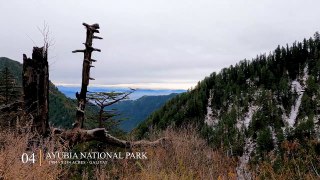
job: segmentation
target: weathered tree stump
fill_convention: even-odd
[[[32,115],[32,128],[37,131],[40,135],[44,135],[49,132],[48,113],[49,107],[48,103],[49,99],[49,77],[47,55],[47,49],[43,47],[39,48],[34,46],[32,55],[32,59],[28,58],[24,53],[23,58],[23,80],[24,102],[24,108],[26,113]]]

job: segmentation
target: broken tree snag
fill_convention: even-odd
[[[108,133],[105,129],[106,128],[98,128],[90,130],[85,130],[78,128],[76,129],[64,131],[57,129],[54,130],[54,134],[60,134],[59,136],[64,139],[69,141],[69,145],[71,146],[75,145],[79,143],[88,142],[94,140],[106,143],[106,144],[124,148],[145,147],[155,147],[167,144],[171,142],[168,138],[161,138],[155,141],[148,141],[144,140],[140,141],[129,141],[121,140],[109,134]]]
[[[86,96],[87,90],[89,84],[89,80],[94,80],[94,78],[90,77],[90,68],[95,66],[92,66],[92,62],[94,62],[97,60],[92,60],[91,57],[93,51],[97,51],[99,52],[102,50],[92,47],[92,40],[95,39],[103,39],[94,35],[94,33],[99,33],[98,29],[100,28],[98,24],[89,25],[85,23],[82,24],[86,27],[87,32],[86,33],[86,42],[82,44],[86,45],[84,50],[76,50],[72,52],[74,53],[78,53],[76,52],[84,53],[83,65],[82,72],[82,82],[80,94],[78,92],[77,95],[78,104],[76,114],[76,121],[74,125],[74,128],[83,128],[84,118],[86,100]]]
[[[48,113],[49,107],[48,103],[49,99],[49,77],[47,55],[47,49],[44,47],[39,48],[34,46],[32,55],[32,59],[28,58],[24,53],[23,58],[23,81],[24,103],[24,108],[26,113],[33,115],[33,120],[32,124],[33,130],[36,130],[39,134],[44,135],[48,132],[49,127],[48,120]]]

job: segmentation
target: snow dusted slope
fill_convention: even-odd
[[[304,75],[302,79],[303,83],[302,86],[298,80],[296,80],[292,81],[291,86],[292,87],[291,91],[298,94],[298,97],[294,104],[293,106],[292,104],[290,115],[289,113],[289,117],[284,116],[285,119],[284,119],[287,123],[289,127],[293,127],[296,121],[299,111],[299,109],[301,104],[301,100],[303,96],[305,87],[306,87],[306,81],[308,78],[307,69],[308,71],[307,65],[304,69]]]
[[[302,97],[303,97],[306,86],[306,82],[308,78],[308,67],[305,67],[303,77],[300,79],[293,80],[291,83],[291,89],[292,93],[296,93],[299,95],[298,96],[291,108],[291,110],[289,116],[287,117],[284,110],[283,106],[281,105],[277,106],[279,107],[283,110],[284,114],[283,115],[283,119],[289,127],[293,127],[295,125],[301,104]],[[244,149],[244,153],[243,154],[239,159],[239,163],[237,167],[237,178],[240,179],[252,179],[251,175],[248,170],[247,166],[249,161],[250,161],[251,153],[255,151],[256,145],[257,147],[256,143],[251,137],[247,137],[245,141]],[[248,111],[245,115],[244,119],[238,120],[237,123],[237,127],[239,130],[239,127],[243,126],[247,129],[252,120],[253,114],[259,110],[259,107],[257,106],[250,105]],[[269,126],[271,130],[272,134],[272,138],[275,146],[277,145],[277,141],[274,130],[273,128]]]
[[[207,113],[205,117],[205,121],[204,121],[208,126],[212,126],[213,124],[213,114],[211,106],[212,96],[211,90],[210,93],[208,101],[207,109]]]
[[[218,119],[215,118],[213,114],[212,107],[211,109],[211,104],[213,96],[211,90],[210,93],[208,101],[207,110],[207,114],[206,114],[204,122],[209,126],[211,126],[211,127],[217,124],[218,123]]]
[[[246,113],[244,118],[242,119],[238,119],[236,127],[240,130],[242,127],[246,127],[244,128],[248,129],[250,123],[251,123],[253,115],[258,109],[258,106],[250,105],[249,108],[248,112]]]
[[[244,151],[243,155],[239,158],[239,163],[236,169],[237,173],[237,179],[244,180],[252,179],[251,177],[251,173],[249,172],[248,165],[249,159],[250,161],[251,154],[254,150],[256,146],[256,144],[257,143],[253,142],[252,138],[248,138],[247,140],[246,138],[245,144]]]
[[[295,123],[298,113],[300,105],[301,105],[301,101],[303,94],[302,87],[300,83],[296,80],[295,79],[292,83],[292,92],[295,92],[299,94],[298,98],[295,103],[291,108],[291,111],[289,117],[287,118],[287,122],[289,126],[289,127],[293,127]]]
[[[251,174],[247,166],[251,156],[251,154],[254,150],[256,146],[256,142],[253,141],[251,137],[245,140],[245,144],[243,148],[244,148],[244,152],[240,158],[239,156],[239,163],[236,169],[237,173],[237,179],[244,180],[252,179]],[[259,108],[260,107],[256,106],[250,105],[248,111],[243,119],[239,121],[238,119],[237,123],[237,127],[240,131],[241,127],[246,127],[244,128],[248,129],[250,123],[251,123],[253,115]]]
[[[237,119],[236,124],[234,124],[240,133],[244,133],[248,130],[253,118],[256,113],[263,111],[261,104],[256,100],[262,96],[260,87],[254,87],[254,93],[250,94],[252,100],[245,105],[249,107],[236,107],[236,106],[232,101],[225,103],[224,109],[217,111],[213,109],[211,103],[214,97],[212,91],[210,91],[210,95],[208,99],[207,109],[207,113],[204,120],[206,124],[216,130],[219,121],[223,119],[224,115],[230,113],[233,108],[237,110]],[[282,102],[277,102],[276,107],[281,109],[283,113],[282,117],[285,127],[281,127],[284,129],[287,127],[294,127],[296,124],[302,102],[302,98],[306,87],[306,82],[308,78],[308,67],[305,67],[303,74],[296,79],[288,83],[288,85],[291,86],[291,90],[292,94],[296,94],[295,99],[292,106],[287,114],[286,111],[281,103]],[[251,134],[245,134],[244,140],[241,146],[243,149],[243,154],[240,155],[238,165],[236,169],[237,171],[237,179],[252,179],[252,175],[250,173],[248,169],[248,164],[250,161],[251,156],[255,156],[257,152],[258,145],[255,137]],[[278,145],[277,132],[273,124],[267,125],[270,130],[272,137],[275,152],[279,148]],[[259,132],[255,129],[256,132],[259,136]],[[221,134],[215,134],[218,136]],[[244,111],[245,108],[248,110]]]

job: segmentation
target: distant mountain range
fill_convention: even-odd
[[[135,100],[140,98],[144,96],[151,96],[168,95],[174,93],[179,93],[186,92],[186,90],[180,90],[162,89],[138,89],[128,97],[132,100]],[[74,99],[75,99],[75,93],[78,91],[80,91],[80,86],[78,87],[73,87],[75,86],[69,87],[71,86],[64,86],[58,85],[57,88],[68,97]],[[128,88],[124,88],[104,87],[89,87],[89,89],[88,90],[92,92],[109,92],[113,91],[118,92],[125,92],[129,90]]]
[[[111,106],[106,108],[109,110],[114,109],[119,115],[114,118],[117,120],[123,120],[120,124],[120,129],[128,132],[132,130],[133,128],[137,127],[139,123],[143,122],[148,116],[156,110],[162,107],[163,104],[180,93],[185,92],[185,90],[164,90],[142,89],[138,89],[133,93],[132,93],[129,100],[122,101]],[[57,86],[57,88],[69,98],[75,98],[75,92],[80,91],[80,87]],[[109,92],[113,91],[118,92],[123,92],[128,91],[128,89],[122,88],[95,87],[94,87],[89,87],[89,91],[94,92]]]

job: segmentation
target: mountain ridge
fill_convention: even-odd
[[[248,163],[262,160],[267,153],[272,152],[281,159],[285,150],[287,142],[298,142],[303,146],[310,147],[308,142],[315,142],[314,147],[307,150],[313,152],[313,148],[318,147],[320,130],[319,124],[320,96],[320,36],[317,32],[313,38],[299,42],[295,42],[290,46],[282,47],[278,46],[270,55],[263,54],[249,61],[245,59],[236,64],[222,70],[218,73],[214,72],[198,83],[196,87],[173,98],[160,109],[152,114],[145,122],[140,124],[134,131],[138,137],[147,137],[150,128],[165,129],[172,125],[180,128],[183,124],[196,124],[200,129],[199,133],[204,137],[211,146],[218,149],[223,148],[228,156],[239,156],[240,162],[237,170],[242,172]]]

